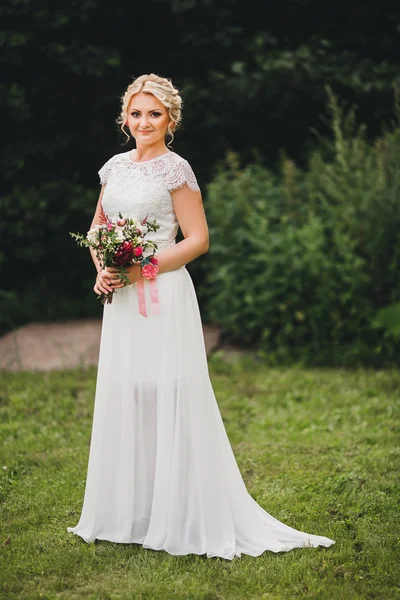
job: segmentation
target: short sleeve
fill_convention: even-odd
[[[98,173],[100,180],[101,185],[102,185],[106,184],[111,173],[112,167],[114,161],[114,157],[112,157],[99,169]]]
[[[181,158],[169,171],[167,178],[167,182],[168,190],[171,192],[177,189],[182,188],[185,184],[193,191],[200,191],[199,184],[198,186],[197,180],[192,168],[188,162],[185,159]]]

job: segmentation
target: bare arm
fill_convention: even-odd
[[[97,273],[96,281],[93,289],[97,295],[109,293],[114,290],[111,284],[112,280],[106,270],[102,269],[99,260],[97,259],[95,251],[91,248],[89,248],[93,262],[95,266]],[[103,184],[101,190],[95,212],[92,220],[91,227],[92,229],[97,224],[102,224],[104,221],[104,214],[102,206],[102,199],[106,184]]]
[[[94,215],[92,221],[90,228],[93,228],[97,224],[102,224],[103,220],[102,217],[103,213],[102,204],[102,199],[104,192],[106,184],[104,184],[101,189],[99,197]],[[101,266],[99,260],[98,260],[94,251],[91,247],[90,252],[97,272],[101,271]]]
[[[208,251],[209,245],[209,241],[208,228],[200,191],[193,192],[186,184],[184,187],[172,192],[173,205],[178,222],[185,239],[174,246],[158,253],[156,256],[159,261],[159,273],[171,271],[178,269]]]

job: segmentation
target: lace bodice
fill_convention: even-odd
[[[108,160],[99,171],[100,180],[102,184],[106,184],[102,200],[103,209],[107,217],[112,220],[119,219],[119,213],[126,217],[142,220],[147,216],[150,221],[156,220],[160,227],[151,237],[158,245],[159,250],[174,244],[178,228],[178,222],[173,207],[171,192],[186,185],[193,191],[199,191],[199,187],[195,176],[191,167],[187,161],[174,152],[170,152],[150,160],[142,162],[132,162],[129,151],[115,155]]]

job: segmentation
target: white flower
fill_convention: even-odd
[[[123,227],[117,226],[116,226],[114,231],[115,231],[117,241],[121,242],[125,240],[124,235]]]
[[[94,242],[98,241],[98,236],[99,226],[96,225],[95,227],[89,230],[86,237],[87,237],[87,240],[91,243],[96,243]]]

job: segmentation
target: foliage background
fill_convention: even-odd
[[[211,319],[219,323],[235,342],[262,349],[269,359],[287,362],[298,361],[316,364],[376,364],[397,359],[399,331],[387,327],[385,335],[378,319],[381,306],[393,306],[399,298],[400,218],[399,208],[400,186],[400,128],[395,126],[372,144],[367,141],[364,127],[357,128],[353,110],[344,115],[334,96],[330,93],[332,141],[312,152],[306,169],[298,169],[290,159],[283,158],[280,172],[276,175],[264,167],[254,163],[240,169],[237,155],[232,155],[224,167],[209,186],[208,211],[211,234],[214,241],[206,276],[207,306]]]
[[[259,345],[282,360],[294,358],[288,350],[295,342],[306,358],[322,335],[328,347],[321,354],[328,362],[342,353],[337,346],[345,342],[359,361],[378,362],[395,359],[397,340],[370,326],[375,311],[398,300],[397,244],[389,258],[384,228],[396,211],[395,187],[388,183],[377,204],[370,194],[365,219],[369,228],[388,201],[387,218],[380,221],[383,247],[373,248],[372,240],[365,256],[352,236],[361,208],[333,212],[333,206],[350,199],[357,203],[372,180],[362,182],[338,166],[338,149],[327,146],[321,140],[334,140],[330,122],[320,117],[326,113],[327,83],[347,106],[356,106],[356,122],[367,124],[364,147],[368,157],[355,153],[362,167],[356,166],[350,141],[347,156],[355,173],[365,174],[369,160],[376,165],[374,139],[384,137],[384,123],[390,130],[392,148],[398,148],[393,115],[393,85],[400,81],[400,6],[393,0],[360,3],[339,1],[323,3],[316,0],[284,0],[278,3],[195,0],[152,0],[146,3],[82,1],[4,0],[0,7],[2,80],[0,87],[2,121],[0,225],[0,330],[4,332],[28,320],[61,319],[101,314],[91,291],[93,274],[90,259],[69,240],[68,231],[85,230],[91,219],[98,193],[97,169],[113,154],[126,149],[114,123],[119,107],[119,98],[132,77],[151,71],[168,76],[185,92],[184,124],[174,148],[191,162],[202,185],[211,220],[223,206],[231,205],[234,212],[245,200],[221,173],[227,152],[234,152],[246,176],[259,177],[252,193],[259,193],[265,200],[265,211],[279,210],[281,243],[290,235],[308,247],[308,261],[320,260],[311,284],[319,286],[321,273],[335,267],[335,252],[323,252],[318,244],[318,223],[330,218],[332,231],[343,238],[335,247],[347,252],[346,264],[349,286],[346,310],[315,333],[296,327],[296,334],[288,333],[293,324],[293,314],[304,311],[305,294],[290,317],[276,317],[261,307],[261,325],[240,320],[248,308],[245,303],[230,313],[231,326],[211,301],[209,274],[221,256],[217,247],[206,257],[190,266],[198,290],[204,319],[219,319],[227,336],[240,342]],[[292,166],[301,228],[287,226],[285,204],[279,201],[286,192]],[[333,168],[334,177],[323,208],[309,191],[324,192],[328,168]],[[275,276],[267,281],[274,289],[269,306],[283,296],[289,280],[283,283]],[[321,321],[338,309],[334,288],[319,317]],[[361,320],[347,308],[372,294]],[[393,149],[390,160],[391,177],[397,177],[399,153]],[[365,266],[376,254],[384,264]],[[399,244],[394,232],[395,221],[391,226],[390,241]],[[386,261],[390,262],[390,275],[383,281]],[[382,276],[376,292],[373,278],[379,272]],[[214,286],[226,285],[223,273]],[[373,352],[367,358],[363,349],[373,346]],[[298,273],[309,272],[304,262]],[[345,219],[352,218],[352,224],[346,230]],[[239,321],[244,335],[237,335]],[[350,331],[345,336],[335,328]]]

